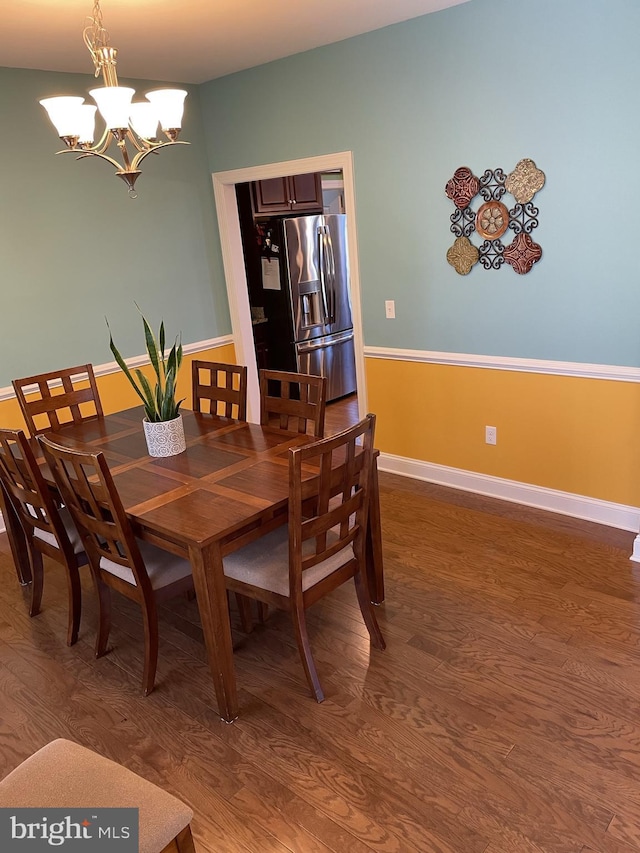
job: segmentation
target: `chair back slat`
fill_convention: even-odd
[[[305,433],[309,431],[317,438],[322,438],[324,434],[327,377],[271,370],[260,370],[260,398],[261,412],[260,419],[262,425],[276,425],[281,429]]]
[[[14,390],[31,436],[57,430],[66,423],[78,423],[89,418],[103,417],[103,412],[92,365],[87,364],[15,380],[12,382]]]
[[[246,420],[247,400],[247,366],[234,365],[222,363],[193,360],[192,365],[192,378],[193,408],[196,412],[213,414],[242,421]]]
[[[65,504],[68,508],[79,531],[94,572],[102,574],[100,562],[103,557],[132,570],[137,586],[151,594],[151,584],[134,535],[103,453],[82,452],[59,445],[46,436],[40,436],[38,440]]]
[[[355,556],[364,561],[364,545],[368,506],[369,487],[373,457],[373,442],[376,416],[369,414],[358,424],[336,435],[290,451],[289,549],[291,590],[301,589],[303,572],[328,559],[348,546],[353,546]]]

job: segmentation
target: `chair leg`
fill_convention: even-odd
[[[143,689],[143,695],[147,697],[154,687],[157,664],[159,643],[158,630],[158,621],[156,605],[154,601],[141,601],[144,630],[145,649],[144,654]]]
[[[386,644],[379,626],[372,603],[368,587],[364,580],[361,572],[358,570],[354,576],[356,591],[361,612],[366,626],[371,637],[371,641],[375,648],[382,650],[386,649]]]
[[[79,572],[77,566],[68,566],[67,576],[69,607],[67,641],[67,645],[72,646],[77,642],[81,615],[81,588]]]
[[[106,653],[110,630],[111,610],[111,593],[110,589],[101,579],[94,576],[94,584],[96,591],[98,607],[98,626],[95,650],[95,657],[98,658],[102,656]]]
[[[264,624],[268,618],[269,606],[264,602],[260,601],[256,601],[259,623]]]
[[[189,824],[176,836],[175,841],[178,853],[196,853],[195,847],[190,824]]]
[[[250,633],[253,629],[253,621],[251,613],[251,599],[239,593],[236,593],[236,601],[239,613],[242,629],[246,633]]]
[[[42,554],[31,546],[30,551],[31,573],[32,577],[30,609],[29,612],[30,617],[36,616],[40,611],[43,589],[43,561]]]
[[[0,511],[4,522],[18,580],[21,586],[27,586],[31,581],[31,564],[24,532],[12,504],[0,482]]]
[[[294,606],[291,611],[292,618],[297,644],[307,680],[313,696],[319,703],[325,700],[324,694],[319,679],[314,660],[312,655],[308,636],[305,611],[302,606],[296,607]]]

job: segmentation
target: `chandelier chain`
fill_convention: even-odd
[[[101,74],[102,66],[98,52],[100,48],[109,47],[110,41],[109,33],[103,25],[102,14],[99,0],[94,0],[92,15],[86,19],[90,22],[85,28],[83,32],[83,39],[92,57],[95,68],[95,78]]]

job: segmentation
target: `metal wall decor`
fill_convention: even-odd
[[[469,273],[474,265],[478,260],[479,253],[477,248],[472,244],[466,236],[458,236],[447,252],[447,260],[461,276]]]
[[[445,186],[445,192],[457,208],[450,217],[450,230],[457,238],[447,252],[447,260],[459,275],[467,275],[477,262],[487,269],[499,269],[505,262],[518,274],[527,274],[542,256],[542,248],[529,236],[538,225],[539,209],[530,202],[544,185],[545,175],[530,158],[521,159],[512,172],[507,175],[501,168],[487,169],[480,179],[467,167],[459,167]],[[509,230],[513,231],[515,239],[506,247],[501,239]],[[477,248],[470,239],[475,230],[484,242]],[[511,208],[504,197],[508,192],[516,199]],[[485,202],[472,208],[472,203],[479,195]]]

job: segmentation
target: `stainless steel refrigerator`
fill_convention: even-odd
[[[279,222],[282,243],[273,254],[273,243],[269,248],[269,257],[263,260],[263,287],[275,254],[279,254],[279,277],[284,299],[287,303],[287,327],[279,331],[288,338],[288,346],[294,355],[297,372],[327,376],[327,399],[332,400],[354,392],[356,388],[356,380],[352,318],[349,288],[349,272],[346,216],[337,214],[285,218]]]

